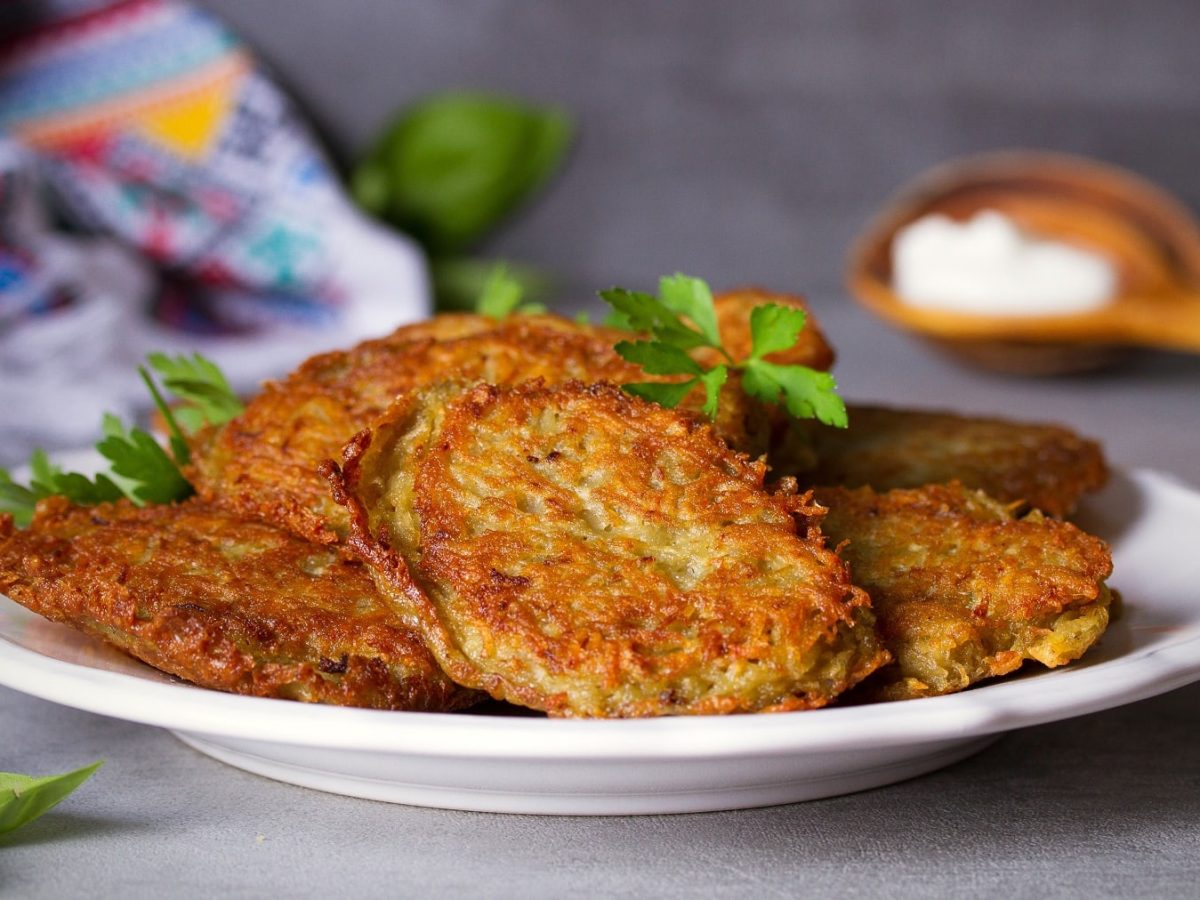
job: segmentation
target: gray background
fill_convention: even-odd
[[[487,87],[565,106],[577,116],[582,134],[574,164],[550,195],[494,244],[495,250],[559,269],[590,289],[618,281],[644,283],[677,268],[724,283],[748,280],[814,293],[838,290],[845,247],[868,214],[897,186],[936,161],[996,147],[1031,146],[1083,153],[1133,167],[1199,206],[1200,54],[1195,51],[1200,9],[1196,2],[1055,2],[1016,0],[988,3],[856,0],[852,2],[410,2],[394,0],[219,0],[206,3],[257,45],[323,126],[343,159],[363,149],[393,111],[420,95],[450,86]]]
[[[1010,145],[1081,152],[1136,168],[1200,208],[1199,3],[1087,3],[553,3],[222,0],[208,3],[261,49],[348,159],[398,105],[431,90],[454,85],[491,87],[564,104],[578,115],[583,134],[572,166],[547,198],[520,218],[490,250],[554,267],[582,291],[617,281],[639,286],[676,267],[722,284],[747,280],[808,292],[841,354],[838,375],[848,396],[1063,421],[1103,439],[1115,464],[1155,466],[1200,486],[1200,361],[1182,355],[1148,354],[1113,372],[1055,380],[1012,379],[959,369],[859,313],[839,288],[846,243],[887,193],[928,165],[960,154]],[[107,767],[67,805],[0,844],[0,894],[11,896],[511,895],[988,896],[1195,896],[1200,888],[1200,688],[1192,687],[1131,707],[1016,733],[969,761],[925,778],[868,793],[778,809],[695,816],[608,820],[542,819],[411,809],[329,796],[252,777],[198,755],[161,732],[76,712],[0,690],[0,769],[45,773],[106,757]]]

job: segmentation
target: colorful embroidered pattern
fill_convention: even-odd
[[[282,322],[314,325],[333,321],[346,298],[331,274],[333,263],[324,233],[349,207],[316,143],[283,94],[260,72],[238,39],[210,15],[176,0],[134,0],[105,4],[58,0],[36,5],[42,19],[0,48],[0,130],[35,151],[40,169],[73,220],[87,228],[110,233],[131,244],[172,277],[157,305],[158,316],[181,328],[209,333],[238,332]]]

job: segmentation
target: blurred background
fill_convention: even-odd
[[[949,0],[846,0],[836,3],[795,2],[577,3],[474,0],[452,3],[395,3],[388,0],[291,0],[283,7],[273,0],[207,0],[204,6],[218,13],[262,53],[325,132],[337,157],[347,162],[363,151],[399,105],[446,87],[483,87],[562,106],[578,119],[579,140],[568,168],[542,198],[495,238],[487,250],[565,273],[581,292],[614,283],[646,285],[675,268],[703,275],[719,286],[748,281],[811,294],[821,305],[838,301],[847,246],[868,217],[897,186],[939,161],[1000,147],[1034,147],[1081,153],[1131,167],[1199,208],[1200,60],[1193,38],[1200,28],[1200,6],[1188,0],[960,3]]]
[[[1179,353],[1144,353],[1118,369],[1042,382],[962,369],[880,323],[851,302],[844,284],[846,251],[869,217],[897,188],[935,163],[999,147],[1067,151],[1128,167],[1168,190],[1193,209],[1200,208],[1200,178],[1193,163],[1200,145],[1200,55],[1195,52],[1200,6],[1190,0],[958,3],[947,0],[849,0],[837,3],[569,3],[529,0],[396,3],[389,0],[204,0],[195,6],[228,27],[329,153],[338,192],[403,110],[432,94],[454,88],[487,90],[563,111],[575,126],[566,160],[519,210],[470,247],[473,256],[524,263],[556,278],[551,304],[562,311],[601,311],[594,290],[614,284],[648,289],[660,275],[678,270],[702,276],[718,288],[749,282],[807,296],[840,352],[839,379],[847,397],[931,407],[955,403],[945,385],[970,396],[972,410],[1064,422],[1095,431],[1095,418],[1077,414],[1084,401],[1186,408],[1200,380],[1197,358]],[[268,354],[251,337],[242,356],[214,354],[241,386],[282,371],[317,345],[344,344],[425,314],[430,300],[414,244],[398,238],[405,264],[373,273],[373,294],[386,298],[353,327],[317,326],[317,341],[283,339],[292,353]],[[1176,444],[1194,431],[1193,419],[1147,415],[1137,437],[1114,441],[1115,454],[1154,463],[1154,443]],[[41,434],[35,429],[0,445],[0,464],[14,464],[32,444],[80,445],[80,434]],[[395,239],[375,226],[355,226],[351,248]],[[88,0],[65,0],[50,7],[97,7]]]

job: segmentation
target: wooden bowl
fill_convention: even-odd
[[[891,323],[928,340],[959,359],[999,371],[1030,374],[1075,372],[1111,364],[1133,346],[1200,352],[1200,223],[1177,200],[1147,181],[1123,169],[1079,157],[1030,151],[1010,151],[969,158],[935,167],[902,189],[868,224],[851,249],[847,265],[849,290],[864,306]],[[901,227],[932,212],[962,220],[985,208],[1000,211],[1031,233],[1081,246],[1106,256],[1118,272],[1118,296],[1109,305],[1085,313],[1046,315],[988,315],[924,308],[905,303],[892,289],[892,239]]]

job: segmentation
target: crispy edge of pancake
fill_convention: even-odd
[[[1103,634],[1109,619],[1110,593],[1104,582],[1113,568],[1106,543],[1068,523],[1045,517],[1037,510],[1017,518],[1013,508],[955,483],[879,493],[869,488],[818,488],[814,497],[828,509],[822,526],[850,565],[853,580],[871,595],[881,636],[896,660],[857,689],[856,699],[896,700],[950,693],[982,680],[1013,672],[1029,659],[1053,668],[1079,658]]]
[[[351,547],[377,571],[383,587],[418,625],[443,668],[462,684],[559,716],[635,716],[788,710],[821,706],[888,660],[878,645],[866,596],[850,584],[841,561],[826,548],[814,524],[800,537],[795,520],[815,513],[804,498],[767,495],[762,489],[763,467],[730,451],[707,426],[604,385],[527,385],[510,388],[446,386],[403,398],[374,432],[360,433],[345,449],[345,467],[325,466],[334,494],[352,513]],[[626,514],[658,522],[677,536],[692,527],[726,551],[706,559],[715,574],[689,589],[656,572],[670,551],[622,533],[598,552],[570,532],[582,524],[602,544],[606,525]],[[671,465],[693,466],[709,487],[718,488],[681,519],[647,505],[655,471],[667,490]],[[608,502],[568,510],[574,492],[537,472],[543,464],[568,472],[589,471],[590,491],[613,493]],[[501,487],[496,494],[474,499],[450,489],[446,467]],[[513,420],[551,424],[552,443],[564,439],[563,449],[535,453],[540,431],[522,432]],[[488,469],[460,469],[476,442],[490,436]],[[486,533],[476,535],[479,503],[492,512]],[[503,411],[501,428],[482,426],[496,410]],[[617,442],[606,454],[579,448]],[[546,507],[522,508],[541,492]],[[685,480],[678,492],[701,490]],[[698,622],[694,634],[685,628],[690,617]]]
[[[1101,445],[1058,425],[1018,422],[996,417],[970,417],[947,412],[852,404],[848,406],[849,428],[837,429],[810,422],[792,424],[786,432],[773,434],[768,460],[776,474],[796,476],[802,484],[852,487],[869,486],[879,491],[958,481],[1004,502],[1021,502],[1058,518],[1070,516],[1083,494],[1103,488],[1109,476]]]
[[[203,687],[246,695],[395,710],[454,710],[470,705],[480,696],[460,688],[443,675],[417,634],[404,626],[378,594],[371,577],[359,563],[266,525],[241,521],[195,500],[175,506],[134,507],[127,501],[80,509],[60,497],[40,501],[31,528],[20,531],[0,520],[0,591],[38,614],[100,638],[152,666]]]

